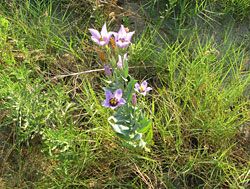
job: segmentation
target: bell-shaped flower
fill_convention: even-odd
[[[147,92],[148,92],[153,89],[151,87],[147,87],[148,84],[147,81],[143,81],[141,84],[137,83],[135,85],[135,91],[136,91],[141,94],[145,96],[146,96]]]
[[[107,45],[109,42],[110,38],[112,34],[112,33],[107,31],[106,23],[105,23],[102,28],[101,32],[100,32],[96,30],[91,28],[90,30],[89,28],[90,33],[92,34],[91,39],[96,43],[101,46]]]
[[[115,42],[117,46],[121,48],[125,48],[129,46],[131,42],[131,39],[132,37],[135,32],[134,31],[132,32],[127,32],[124,26],[122,25],[121,24],[120,31],[119,29],[118,33],[113,33],[115,38]]]
[[[127,57],[127,52],[125,55],[124,53],[123,60],[121,55],[118,55],[118,59],[117,66],[120,70],[121,69],[124,67],[124,62],[128,60]]]
[[[104,107],[108,107],[112,109],[114,109],[125,104],[126,103],[125,99],[122,98],[123,93],[122,89],[117,89],[113,94],[111,91],[107,90],[105,92],[106,99],[104,100],[102,104]]]

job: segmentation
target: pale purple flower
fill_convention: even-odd
[[[106,89],[105,94],[106,97],[105,101],[103,101],[102,105],[106,107],[108,107],[112,109],[114,109],[125,104],[126,102],[122,97],[123,94],[122,89],[117,89],[113,94],[111,91],[107,90]]]
[[[104,65],[104,69],[105,75],[109,76],[113,74],[112,73],[111,69],[109,65]]]
[[[147,81],[143,81],[141,84],[137,83],[135,85],[135,91],[136,91],[141,94],[145,96],[146,96],[147,92],[148,92],[153,89],[151,87],[147,87],[148,84]]]
[[[124,65],[124,62],[128,60],[127,57],[127,52],[125,55],[124,53],[123,60],[121,55],[118,55],[118,59],[117,66],[119,69],[122,69]]]
[[[98,31],[94,29],[89,29],[90,33],[92,34],[91,39],[96,43],[101,46],[107,45],[109,42],[110,38],[112,34],[112,33],[107,31],[106,23],[105,23],[102,28],[101,32]]]
[[[115,39],[116,45],[121,48],[125,48],[129,46],[131,42],[131,39],[134,33],[136,32],[132,31],[134,32],[127,32],[124,26],[122,25],[121,24],[120,31],[119,29],[118,33],[113,32]]]

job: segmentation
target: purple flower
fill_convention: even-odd
[[[107,31],[106,23],[105,23],[102,28],[101,32],[98,31],[94,29],[89,29],[90,33],[92,34],[91,39],[96,43],[101,46],[107,45],[109,42],[110,38],[112,34],[112,33]]]
[[[121,24],[120,31],[119,29],[118,33],[113,32],[115,39],[116,45],[121,48],[125,48],[129,46],[131,42],[131,39],[134,33],[136,32],[132,31],[134,32],[127,32],[124,26],[122,25]]]
[[[135,85],[135,91],[136,91],[145,96],[146,96],[146,93],[151,90],[153,89],[151,87],[147,87],[148,84],[147,81],[143,81],[141,84],[137,83]]]
[[[118,59],[117,66],[119,69],[122,69],[124,65],[124,62],[128,60],[127,57],[127,53],[125,54],[124,55],[123,60],[121,56],[122,55],[118,55]]]
[[[106,89],[105,94],[106,98],[105,101],[103,101],[102,105],[106,107],[108,107],[112,109],[114,109],[125,104],[126,102],[122,97],[123,92],[122,91],[121,89],[117,89],[114,93],[114,95],[111,91],[107,90]]]
[[[107,76],[113,75],[112,74],[112,73],[109,65],[104,65],[104,71]]]

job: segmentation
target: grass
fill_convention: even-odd
[[[250,182],[249,177],[249,111],[249,34],[244,39],[234,35],[234,26],[229,23],[214,34],[218,23],[222,22],[218,15],[223,14],[224,19],[233,12],[232,21],[244,24],[248,22],[249,6],[248,1],[196,1],[195,6],[187,1],[171,1],[170,6],[164,14],[159,15],[152,11],[155,6],[161,9],[165,1],[149,1],[142,6],[150,17],[143,33],[137,35],[130,50],[130,66],[138,66],[129,72],[138,79],[148,78],[153,90],[146,103],[146,109],[153,122],[153,142],[150,146],[151,153],[125,147],[110,127],[107,120],[110,115],[109,111],[100,105],[104,97],[102,86],[104,84],[102,71],[55,78],[55,76],[102,68],[98,61],[94,47],[89,39],[88,28],[93,26],[99,28],[107,18],[109,9],[105,6],[99,6],[90,1],[52,1],[25,1],[11,0],[0,4],[0,140],[0,188],[247,188]],[[116,22],[108,22],[111,29],[119,20],[119,15]],[[169,24],[166,29],[165,22]]]
[[[149,0],[145,1],[144,6],[150,9],[152,9],[157,8],[161,10],[160,14],[165,15],[165,14],[174,13],[174,15],[178,15],[176,19],[182,19],[185,17],[192,17],[203,12],[204,13],[208,10],[217,12],[227,16],[231,14],[237,19],[242,19],[248,17],[249,13],[250,6],[250,2],[247,0],[226,0],[222,2],[223,1],[213,0],[197,0],[193,1],[183,0],[171,0],[167,1],[161,0]],[[207,19],[209,19],[208,16]]]

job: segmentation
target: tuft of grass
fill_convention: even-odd
[[[232,14],[236,17],[240,19],[243,19],[248,17],[249,16],[250,8],[250,2],[247,0],[229,0],[221,1],[213,0],[212,3],[216,3],[216,4],[220,5],[221,8],[223,12],[225,12],[227,14]]]
[[[241,20],[247,18],[249,14],[250,8],[250,2],[247,0],[226,0],[222,1],[216,0],[197,0],[193,1],[183,0],[171,0],[167,1],[161,0],[158,1],[154,0],[148,0],[144,2],[143,1],[143,6],[147,9],[152,10],[150,11],[153,15],[154,13],[153,9],[157,9],[159,12],[161,16],[168,15],[174,15],[175,19],[183,20],[184,19],[193,17],[198,15],[201,14],[207,18],[203,20],[206,21],[211,19],[204,14],[208,13],[213,13],[217,12],[228,15],[231,14],[237,19]]]
[[[249,181],[239,175],[249,175],[247,167],[249,154],[245,153],[245,149],[239,143],[239,133],[244,124],[249,124],[249,101],[245,95],[247,90],[250,79],[249,71],[246,71],[247,67],[248,55],[242,47],[237,47],[233,43],[217,44],[213,38],[205,40],[194,33],[194,35],[185,39],[181,38],[172,44],[166,43],[164,47],[159,50],[159,45],[154,51],[151,46],[143,50],[150,52],[149,59],[143,60],[149,65],[154,65],[154,69],[150,69],[150,74],[147,70],[144,74],[147,78],[151,76],[158,84],[157,93],[154,97],[154,116],[153,116],[156,134],[155,143],[157,149],[154,151],[157,158],[161,159],[163,167],[167,168],[169,176],[179,184],[182,183],[179,187],[221,187],[225,186],[234,187],[245,187]],[[236,168],[237,164],[234,163],[238,157],[233,157],[234,151],[237,147],[244,155],[242,166]],[[133,54],[139,59],[143,59],[146,57],[141,55],[140,49]]]

